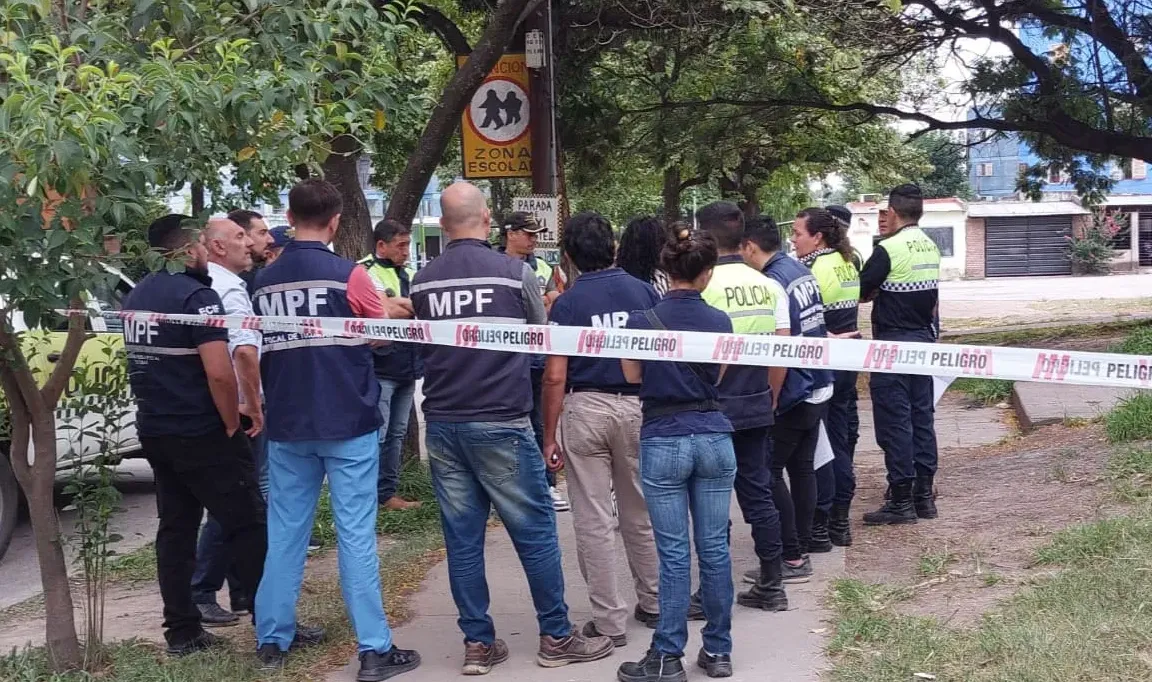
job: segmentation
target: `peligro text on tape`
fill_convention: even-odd
[[[299,339],[334,336],[418,343],[507,352],[649,360],[669,360],[763,366],[806,367],[859,371],[961,377],[965,376],[1025,381],[1107,386],[1138,389],[1152,388],[1152,357],[1102,353],[925,343],[730,334],[531,325],[492,324],[470,321],[369,320],[356,318],[321,318],[214,316],[124,311],[101,313],[108,317],[121,317],[127,325],[181,324],[290,333]]]

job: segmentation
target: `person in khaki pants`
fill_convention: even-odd
[[[654,629],[658,620],[659,563],[648,513],[639,482],[639,435],[641,412],[637,385],[626,382],[618,359],[604,358],[549,356],[544,377],[544,457],[550,469],[566,468],[580,570],[587,584],[593,617],[582,629],[585,636],[609,635],[617,648],[625,645],[628,608],[617,587],[613,489],[618,507],[618,520],[638,600],[634,615],[638,621]],[[585,212],[572,217],[565,226],[562,248],[581,274],[554,303],[550,315],[551,324],[609,329],[625,327],[630,312],[654,307],[659,298],[652,286],[614,267],[615,243],[610,223],[597,213]],[[590,349],[604,342],[604,334],[588,333],[585,342]]]

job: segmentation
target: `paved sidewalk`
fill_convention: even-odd
[[[788,586],[788,594],[793,610],[785,613],[767,613],[734,606],[734,682],[762,682],[769,679],[792,682],[817,682],[825,661],[823,653],[827,613],[819,605],[827,590],[828,580],[843,573],[844,562],[842,549],[832,554],[812,556],[817,575],[811,584]],[[608,682],[616,679],[616,669],[622,661],[639,659],[648,648],[652,631],[629,619],[629,645],[602,661],[553,669],[540,668],[535,662],[538,632],[527,585],[513,548],[503,527],[489,530],[487,549],[487,573],[491,591],[492,613],[499,636],[509,643],[511,658],[485,678],[501,682]],[[424,661],[419,670],[395,678],[404,682],[443,682],[450,679],[465,679],[460,675],[463,653],[462,636],[456,624],[457,613],[449,591],[446,561],[433,569],[412,604],[416,618],[395,632],[398,646],[419,649]],[[558,514],[570,616],[577,627],[590,618],[585,586],[577,565],[571,514]],[[755,565],[749,533],[733,500],[734,570],[736,577]],[[700,643],[700,623],[690,623],[686,663],[692,663],[689,680],[709,679],[693,665]],[[330,682],[354,681],[358,665],[353,663],[328,677]],[[632,585],[624,561],[618,567],[622,585]]]

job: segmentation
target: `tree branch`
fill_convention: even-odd
[[[416,21],[427,30],[435,34],[441,41],[447,51],[454,55],[468,55],[472,50],[467,38],[456,24],[436,8],[425,3],[417,3],[416,7],[419,11],[416,16]],[[383,6],[386,2],[380,2],[378,6]]]
[[[54,409],[65,389],[70,378],[86,338],[84,327],[85,316],[77,314],[70,315],[65,345],[46,383],[40,391],[40,395],[45,404]],[[74,310],[82,309],[83,303],[79,298],[70,302],[70,308]]]

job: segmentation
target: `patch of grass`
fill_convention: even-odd
[[[1152,356],[1152,327],[1141,327],[1132,331],[1123,341],[1112,348],[1112,352],[1128,354]]]
[[[958,378],[950,385],[949,390],[965,393],[971,397],[982,402],[986,405],[991,405],[1006,401],[1010,398],[1014,382],[1000,379]]]
[[[931,551],[927,550],[921,554],[918,565],[918,571],[922,576],[929,577],[939,576],[946,572],[948,566],[957,560],[956,554],[948,550],[947,546],[941,551]]]
[[[1037,565],[1057,565],[1090,568],[1106,560],[1146,553],[1152,554],[1152,515],[1146,509],[1142,515],[1119,517],[1074,527],[1058,532],[1049,544],[1036,552]]]
[[[1097,338],[1106,333],[1129,330],[1152,329],[1152,325],[1146,320],[1120,320],[1120,321],[1097,324],[1068,325],[985,333],[976,333],[952,336],[947,334],[941,339],[944,343],[957,344],[973,344],[997,346],[1018,346],[1033,347],[1047,342],[1078,338]]]
[[[1123,501],[1130,502],[1152,496],[1152,449],[1130,447],[1119,450],[1112,455],[1107,467],[1107,475],[1118,498]]]
[[[111,581],[138,583],[143,582],[155,582],[157,578],[156,558],[154,544],[150,542],[128,553],[116,556],[108,562],[108,576]]]
[[[1146,393],[1138,393],[1120,402],[1105,418],[1105,429],[1108,439],[1114,443],[1120,443],[1152,439],[1152,394]]]
[[[891,589],[847,580],[835,584],[833,599],[839,618],[830,648],[836,663],[828,678],[837,682],[890,682],[915,679],[915,673],[934,675],[937,680],[962,680],[966,682],[1108,680],[1112,682],[1133,682],[1152,678],[1152,663],[1139,653],[1148,650],[1152,621],[1152,579],[1152,506],[1142,506],[1129,518],[1098,522],[1065,531],[1040,553],[1046,562],[1064,566],[1053,575],[1037,581],[970,628],[949,628],[934,619],[902,615],[884,606],[882,595]],[[989,573],[983,583],[989,586],[1001,582],[999,577]]]
[[[1004,582],[1004,577],[997,573],[986,573],[981,576],[982,583],[986,587],[992,587]]]
[[[109,663],[106,669],[94,673],[78,672],[61,675],[50,674],[43,649],[28,649],[0,658],[0,682],[203,682],[220,680],[230,682],[287,681],[323,679],[327,670],[344,665],[356,654],[352,629],[348,621],[337,575],[306,575],[298,607],[300,621],[326,628],[327,644],[293,652],[283,673],[269,677],[257,669],[251,641],[241,636],[228,650],[202,653],[180,659],[170,659],[154,644],[135,641],[116,643],[108,647]],[[423,501],[425,507],[414,512],[381,512],[384,551],[380,552],[380,577],[385,606],[393,627],[411,618],[406,599],[418,589],[428,569],[443,558],[443,540],[428,468],[417,461],[406,465],[401,474],[400,493],[406,497]],[[155,555],[151,544],[115,560],[110,571],[120,580],[155,581]],[[326,491],[316,515],[323,534],[329,532],[334,546],[335,532],[331,522],[331,510]]]

